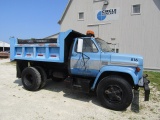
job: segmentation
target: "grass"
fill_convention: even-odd
[[[160,90],[160,72],[146,71],[144,71],[144,74],[148,74],[147,80],[148,79],[149,79],[151,83],[150,84],[154,85],[154,87],[155,85],[159,92]]]

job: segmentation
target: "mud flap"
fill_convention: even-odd
[[[134,89],[133,92],[134,95],[133,100],[131,106],[131,110],[136,113],[140,112],[139,111],[139,90],[138,89]],[[143,76],[143,80],[142,78],[143,82],[143,86],[145,94],[144,99],[144,101],[149,101],[149,97],[150,91],[149,85],[150,81],[145,77],[148,77],[148,75]]]
[[[27,67],[28,67],[28,62],[27,61],[23,61],[22,59],[22,61],[20,60],[18,61],[16,61],[16,67],[17,73],[16,77],[19,78],[21,78],[22,71]]]
[[[149,101],[149,97],[150,91],[149,85],[150,81],[145,78],[147,77],[142,78],[144,79],[144,86],[145,96],[144,101]]]
[[[139,113],[139,90],[135,90],[134,88],[133,92],[134,96],[131,104],[131,111],[136,112],[134,113]]]

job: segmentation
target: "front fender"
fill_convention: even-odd
[[[138,77],[135,73],[135,68],[131,67],[116,66],[106,66],[102,68],[101,67],[100,71],[97,76],[95,80],[94,81],[93,86],[92,84],[91,90],[94,90],[99,78],[103,72],[108,72],[106,71],[111,72],[113,72],[111,71],[116,72],[126,73],[132,76],[133,80],[133,81],[135,85],[138,84]]]

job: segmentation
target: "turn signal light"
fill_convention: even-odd
[[[138,67],[136,67],[136,72],[139,72],[141,69]]]

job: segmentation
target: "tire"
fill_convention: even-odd
[[[25,89],[29,90],[30,91],[34,91],[38,90],[39,86],[40,88],[41,80],[41,76],[37,69],[33,67],[29,67],[25,68],[22,72],[22,83]]]
[[[119,111],[124,110],[131,104],[133,96],[132,89],[131,85],[124,79],[119,76],[108,76],[110,77],[106,77],[101,80],[97,87],[97,95],[100,101],[103,106],[110,109]]]
[[[43,68],[39,66],[34,67],[38,70],[41,76],[41,83],[39,89],[43,88],[46,84],[47,80],[47,75]]]

